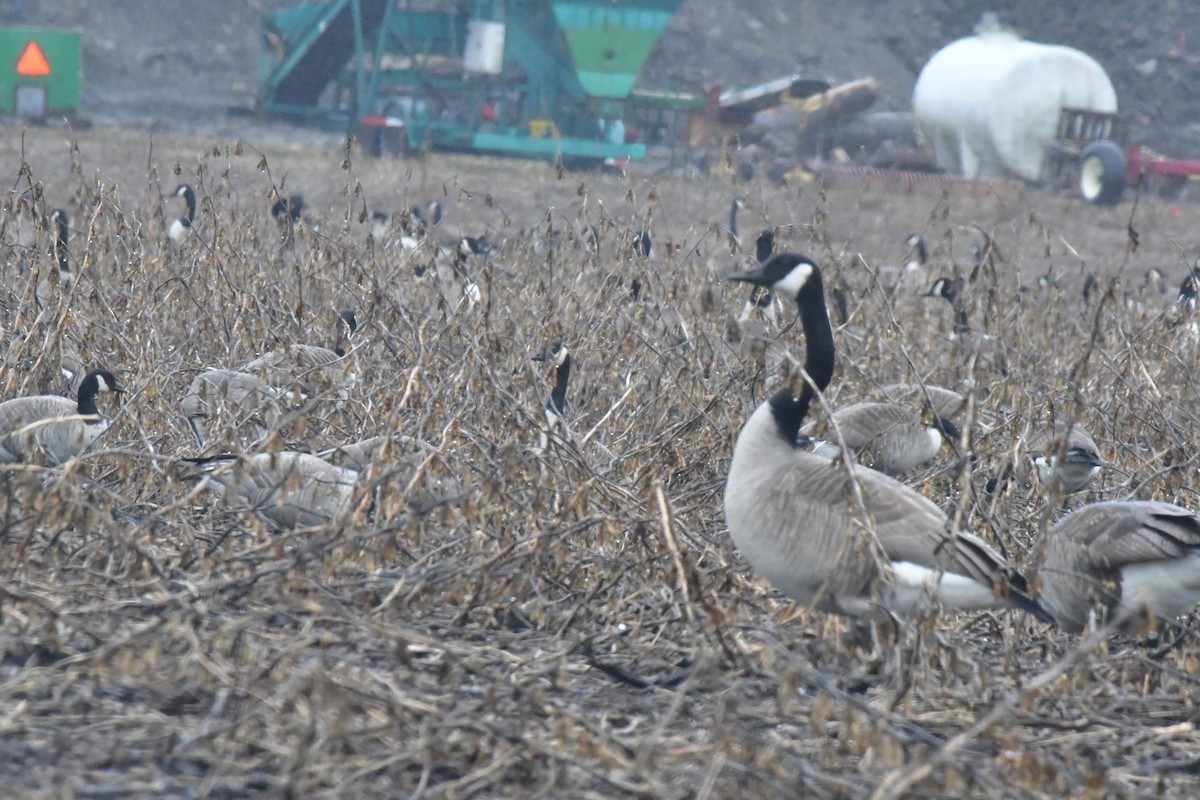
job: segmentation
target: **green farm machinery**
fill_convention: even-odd
[[[259,111],[334,130],[355,131],[371,154],[401,154],[427,147],[559,159],[565,162],[604,163],[645,157],[647,144],[676,137],[682,116],[705,103],[702,95],[642,91],[635,87],[639,74],[671,18],[680,0],[331,0],[300,5],[264,16],[266,47],[258,103]]]

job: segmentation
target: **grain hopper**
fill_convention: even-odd
[[[399,153],[426,146],[471,151],[592,161],[644,157],[646,145],[671,127],[669,116],[703,104],[703,97],[635,90],[638,77],[680,0],[473,0],[464,3],[427,0],[333,0],[300,5],[264,16],[265,51],[258,102],[259,111],[329,128],[358,132],[370,153]]]

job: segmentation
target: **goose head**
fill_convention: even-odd
[[[757,266],[745,271],[731,273],[726,276],[726,280],[744,282],[774,290],[799,302],[806,296],[818,292],[823,305],[823,292],[819,267],[806,257],[790,253],[781,253],[772,256]]]

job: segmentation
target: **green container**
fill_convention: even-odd
[[[0,113],[36,118],[54,114],[74,112],[80,105],[82,85],[82,36],[79,32],[56,29],[21,27],[0,27]]]
[[[613,2],[609,0],[554,0],[553,10],[559,26],[562,30],[579,80],[585,91],[593,97],[626,98],[631,92],[642,68],[671,19],[680,0],[631,0],[627,2]]]

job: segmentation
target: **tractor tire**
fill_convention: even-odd
[[[1088,145],[1081,154],[1078,186],[1081,197],[1089,203],[1099,206],[1113,206],[1121,201],[1126,184],[1126,160],[1124,152],[1116,143],[1108,140],[1098,140]]]

